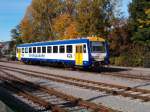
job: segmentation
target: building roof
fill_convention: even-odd
[[[0,48],[3,48],[4,46],[1,42],[0,44]]]

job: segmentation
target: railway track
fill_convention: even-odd
[[[135,79],[145,80],[149,81],[150,80],[150,76],[136,75],[130,74],[126,74],[114,72],[112,73],[104,72],[101,74],[106,75],[118,77],[124,78]],[[17,62],[16,62],[2,61],[0,61],[1,62],[10,63],[21,64]],[[87,71],[80,71],[83,72],[89,72]]]
[[[120,77],[133,79],[137,79],[150,81],[150,76],[146,76],[140,75],[141,76],[137,75],[127,74],[112,72],[114,73],[102,73],[105,75],[115,76]]]
[[[41,78],[44,79],[61,83],[63,83],[71,85],[80,87],[98,91],[105,92],[108,94],[113,95],[120,95],[124,97],[129,97],[135,99],[141,99],[143,101],[150,101],[150,90],[135,88],[124,86],[112,84],[105,83],[92,81],[88,80],[81,79],[69,77],[57,75],[51,74],[41,72],[31,71],[33,70],[28,70],[12,67],[7,67],[9,68],[3,67],[1,65],[1,68],[11,71],[20,73],[26,76],[35,77]]]
[[[42,110],[44,108],[47,112],[47,110],[51,110],[53,112],[79,112],[76,110],[83,110],[87,112],[117,112],[113,110],[101,105],[99,105],[85,101],[81,99],[73,97],[74,96],[67,95],[52,88],[49,88],[45,86],[38,85],[30,81],[28,81],[24,79],[17,77],[1,69],[1,72],[4,74],[0,76],[0,81],[1,79],[4,83],[4,87],[10,90],[12,90],[20,96],[22,96],[41,106]],[[51,102],[53,103],[50,103]]]
[[[17,83],[18,85],[17,81],[15,81],[7,77],[4,77],[0,76],[0,78],[3,82],[2,87],[6,88],[7,89],[17,95],[16,97],[17,97],[25,101],[25,99],[27,103],[28,101],[28,104],[32,106],[32,107],[38,111],[42,111],[43,110],[48,111],[50,108],[52,111],[52,112],[56,111],[61,112],[66,112],[66,110],[62,109],[57,106],[46,101],[34,95],[29,92],[22,89],[21,88],[20,84],[18,87]],[[21,98],[22,96],[23,98],[23,99]]]

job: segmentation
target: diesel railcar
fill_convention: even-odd
[[[39,42],[22,44],[18,45],[16,49],[16,56],[17,60],[21,61],[25,63],[33,63],[37,62],[44,63],[55,63],[72,66],[89,67],[97,67],[103,65],[108,65],[109,63],[109,51],[108,44],[103,38],[97,37],[85,37],[87,38],[83,38],[68,40],[59,40],[55,41]]]

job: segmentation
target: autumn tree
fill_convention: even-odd
[[[24,18],[21,23],[21,29],[22,37],[25,38],[30,38],[30,40],[31,42],[36,41],[43,41],[51,39],[51,40],[55,38],[55,36],[53,32],[52,21],[55,17],[61,13],[62,13],[62,1],[60,0],[32,0],[32,2],[28,9],[27,10]]]
[[[127,52],[128,52],[131,47],[131,28],[129,27],[128,20],[122,18],[118,19],[120,18],[116,19],[115,19],[112,24],[113,26],[113,27],[109,35],[109,40],[111,44],[110,45],[111,54],[114,56],[118,56],[122,55]]]
[[[137,43],[145,46],[149,46],[150,48],[150,21],[149,10],[150,2],[147,0],[133,0],[131,4],[130,2],[129,9],[130,18],[129,16],[130,21],[130,24],[132,28],[132,39],[134,43]]]
[[[72,17],[68,14],[62,14],[60,15],[53,20],[53,30],[55,34],[55,36],[59,39],[63,39],[64,34],[66,27],[67,27],[71,24],[72,20]]]
[[[69,39],[77,37],[76,38],[78,37],[77,27],[76,16],[76,6],[75,8],[77,1],[73,0],[64,0],[63,3],[62,13],[55,18],[53,20],[53,30],[57,39]]]
[[[77,36],[103,35],[107,35],[107,31],[110,26],[110,20],[112,17],[112,11],[113,5],[111,1],[113,1],[117,1],[115,0],[93,0],[95,1],[87,0],[36,0],[32,0],[31,4],[27,10],[25,16],[22,21],[21,24],[21,30],[22,38],[26,39],[26,42],[43,41],[48,40],[68,38],[75,38],[73,37]]]
[[[71,16],[75,16],[76,14],[76,8],[77,0],[64,0],[63,5],[64,9],[63,7],[65,13],[69,14]]]
[[[52,24],[52,19],[54,18],[61,13],[61,0],[33,0],[32,3],[32,5],[31,5],[33,9],[32,15],[33,17],[33,24],[34,22],[36,29],[37,27],[37,31],[39,31],[39,35],[38,37],[43,39],[41,40],[46,40],[51,37],[51,39],[54,39]]]
[[[23,43],[23,41],[21,37],[20,30],[20,25],[17,25],[16,27],[11,30],[11,36],[12,38],[9,46],[9,50],[13,52],[14,53],[15,53],[16,47],[16,45]]]
[[[31,14],[32,10],[32,8],[30,5],[27,9],[26,13],[24,17],[21,22],[20,27],[20,31],[22,40],[24,40],[24,42],[32,42],[32,40],[33,42],[32,37],[36,36],[34,30],[32,19],[32,12]]]
[[[78,38],[79,34],[79,32],[77,30],[77,22],[71,22],[71,23],[65,30],[64,35],[64,39],[67,39]]]
[[[58,39],[69,39],[74,38],[76,37],[77,39],[78,35],[77,28],[77,24],[73,17],[70,15],[66,13],[64,14],[62,14],[54,19],[53,24],[53,30],[55,34],[55,35],[57,38]]]
[[[112,52],[111,52],[115,58],[112,58],[112,60],[116,60],[113,62],[118,65],[133,66],[142,66],[143,64],[143,63],[148,62],[149,64],[149,57],[148,59],[150,47],[150,24],[149,19],[150,21],[149,10],[150,2],[147,0],[132,0],[132,1],[129,5],[129,18],[124,22],[123,23],[119,20],[116,21],[116,18],[115,19],[116,22],[114,24],[112,30],[110,34],[110,47]],[[146,59],[145,62],[144,61],[144,59]]]
[[[112,7],[111,1],[107,0],[96,0],[90,1],[92,0],[80,0],[77,5],[77,17],[78,27],[78,31],[79,31],[81,36],[94,35],[105,35],[107,34],[107,30],[110,26],[109,21],[112,15],[112,11],[113,5]]]

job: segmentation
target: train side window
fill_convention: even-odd
[[[76,46],[76,53],[79,53],[78,46]]]
[[[21,49],[19,48],[17,48],[17,53],[21,53]]]
[[[67,51],[66,49],[67,53],[72,53],[72,45],[67,45],[67,49],[66,47]]]
[[[19,48],[18,49],[17,47],[16,52],[19,53]]]
[[[41,53],[41,47],[37,47],[37,53]]]
[[[83,53],[83,47],[82,44],[79,48],[79,53]]]
[[[29,53],[32,53],[32,47],[29,48]]]
[[[58,46],[53,46],[53,53],[58,53]]]
[[[22,53],[24,53],[24,48],[22,48]]]
[[[21,50],[23,49],[19,48],[18,51],[19,52],[21,53],[22,51]]]
[[[28,48],[25,48],[25,53],[28,53]]]
[[[53,47],[49,46],[47,48],[47,53],[51,53],[52,52],[52,48]]]
[[[86,53],[86,45],[84,43],[83,48],[83,52]]]
[[[59,46],[59,51],[60,53],[64,53],[65,51],[65,46]]]
[[[46,53],[46,47],[42,47],[42,53]]]
[[[36,53],[36,47],[33,47],[33,53]]]

